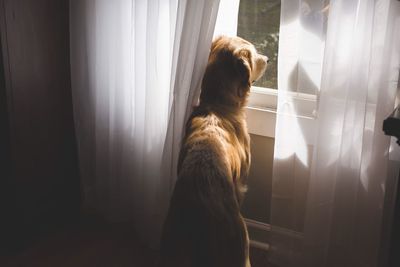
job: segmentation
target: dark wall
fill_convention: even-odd
[[[1,214],[0,227],[0,240],[7,240],[11,239],[10,231],[8,231],[11,225],[11,220],[13,210],[15,210],[15,204],[13,200],[13,189],[16,187],[12,185],[11,170],[11,165],[9,135],[9,125],[7,109],[7,100],[5,82],[3,63],[3,56],[0,49],[0,210]]]
[[[8,194],[3,195],[2,204],[8,227],[5,232],[15,237],[7,244],[18,246],[28,240],[47,231],[56,224],[74,218],[79,212],[79,182],[72,112],[69,54],[69,0],[64,0],[0,0],[0,16],[3,74],[3,84],[0,94],[0,117],[1,129],[7,129],[1,136],[0,145],[7,147],[0,155],[6,164],[1,169],[0,189]]]

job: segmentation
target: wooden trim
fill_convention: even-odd
[[[248,228],[253,228],[264,231],[270,232],[271,228],[272,227],[268,224],[254,220],[245,218],[245,222]],[[270,247],[270,244],[256,240],[252,240],[251,238],[250,242],[250,246],[256,248],[266,251],[268,251]]]
[[[255,248],[267,251],[269,250],[270,246],[268,243],[260,242],[261,241],[250,240],[250,246]]]
[[[271,231],[271,225],[254,220],[246,218],[244,219],[248,227],[250,227],[255,228],[260,230],[269,231],[267,232]]]

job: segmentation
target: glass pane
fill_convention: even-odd
[[[280,11],[281,5],[280,0],[241,0],[240,2],[238,20],[238,28],[237,35],[253,43],[259,53],[263,54],[269,57],[270,61],[266,74],[258,81],[253,85],[257,86],[277,89],[277,70],[278,48],[279,35],[280,15]]]

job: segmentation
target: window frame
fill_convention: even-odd
[[[248,132],[251,134],[274,139],[275,135],[278,110],[278,105],[284,105],[288,103],[291,107],[296,109],[299,114],[296,118],[296,122],[303,131],[305,144],[311,146],[314,144],[316,128],[316,114],[318,99],[318,95],[295,92],[279,91],[279,84],[276,89],[266,87],[256,86],[251,87],[246,108],[247,124]],[[271,232],[271,227],[269,223],[257,221],[246,217],[245,221],[249,230],[260,231],[267,233]],[[264,240],[262,236],[252,236],[250,239],[250,245],[257,248],[268,251],[270,247],[268,239]],[[287,237],[301,240],[301,233],[294,233]]]
[[[250,93],[246,110],[248,129],[249,133],[271,138],[275,138],[275,130],[277,114],[277,110],[279,89],[273,89],[264,87],[252,86],[250,90]],[[285,93],[293,104],[301,111],[297,121],[302,125],[304,129],[309,129],[308,133],[305,137],[307,144],[312,145],[314,137],[312,133],[315,126],[316,113],[318,98],[317,94],[309,94],[294,92],[285,92]]]

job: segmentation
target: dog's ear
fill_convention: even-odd
[[[235,63],[235,67],[239,75],[243,78],[242,82],[248,83],[252,82],[250,80],[250,75],[252,68],[252,55],[250,50],[246,48],[240,48],[234,51],[234,55],[236,59]]]
[[[250,78],[251,74],[252,66],[252,53],[249,49],[245,48],[239,48],[234,51],[235,63],[235,68],[240,78],[240,88],[238,92],[238,97],[243,97],[246,92],[243,92],[243,89],[250,88],[251,84]]]
[[[210,50],[212,53],[213,49],[214,51],[216,47],[221,44],[223,39],[226,38],[228,38],[223,35],[219,35],[221,36],[217,36],[212,42]]]

